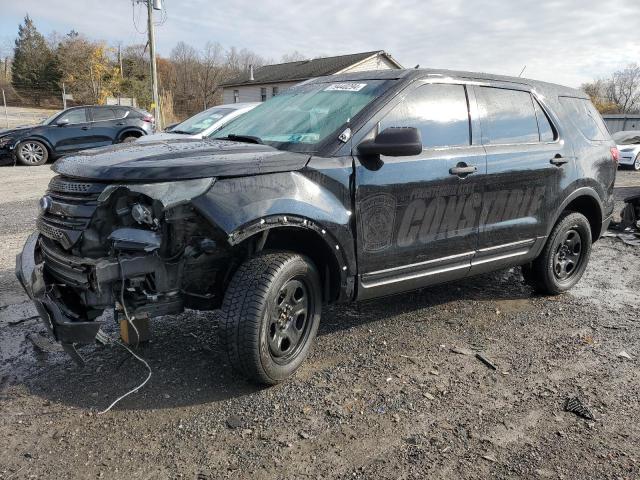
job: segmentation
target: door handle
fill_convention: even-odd
[[[125,123],[123,122],[119,122],[115,124],[119,126],[125,125]]]
[[[556,154],[550,161],[550,163],[557,166],[561,166],[568,163],[570,161],[571,157],[564,157],[560,154]]]
[[[448,171],[452,175],[459,175],[459,176],[472,174],[478,171],[476,166],[468,166],[465,164],[459,164],[457,165],[459,166],[453,167]]]
[[[89,127],[87,126],[83,126],[85,127],[81,127],[81,130],[85,130],[85,131],[89,129]]]

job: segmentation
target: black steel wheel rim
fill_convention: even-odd
[[[270,354],[273,360],[278,363],[287,363],[298,354],[308,340],[315,308],[308,285],[302,278],[294,277],[283,284],[272,301],[269,312],[269,319],[267,331],[267,342]]]
[[[575,228],[571,228],[564,233],[561,241],[558,245],[553,260],[553,267],[555,278],[562,282],[570,281],[579,270],[583,259],[583,248],[582,239],[579,233]]]

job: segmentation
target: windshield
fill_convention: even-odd
[[[169,130],[171,133],[196,134],[201,133],[212,125],[220,120],[234,111],[234,109],[224,108],[211,108],[193,116],[182,122],[176,125]]]
[[[62,112],[58,111],[52,115],[41,122],[41,125],[49,125],[54,119],[58,117],[58,115]]]
[[[334,134],[367,105],[384,92],[391,83],[386,80],[363,80],[355,81],[313,84],[305,84],[286,90],[215,132],[212,138],[221,139],[229,137],[249,137],[276,148],[304,152],[315,151],[322,142]]]
[[[640,131],[621,131],[613,134],[612,136],[617,145],[623,145],[640,144]]]

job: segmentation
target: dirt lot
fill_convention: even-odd
[[[326,309],[314,352],[293,380],[269,389],[257,389],[229,371],[216,342],[216,314],[188,313],[155,321],[153,342],[140,351],[154,369],[150,384],[103,416],[95,413],[142,380],[146,371],[120,347],[85,347],[88,367],[79,370],[63,353],[39,353],[27,337],[44,331],[13,276],[14,255],[33,226],[37,202],[51,174],[46,168],[2,168],[0,188],[0,370],[0,478],[181,478],[200,479],[237,478],[596,478],[629,479],[640,477],[640,265],[640,249],[607,237],[596,244],[585,276],[573,292],[557,297],[537,297],[522,283],[519,268],[354,306]],[[563,411],[565,398],[578,395],[595,414],[594,422]],[[452,353],[452,346],[482,352],[498,367],[493,371],[471,355]],[[621,172],[620,185],[640,185],[640,173]]]
[[[4,108],[0,108],[0,129],[7,128],[12,128],[17,126],[37,124],[62,109],[51,109],[8,106],[6,110],[6,116]]]

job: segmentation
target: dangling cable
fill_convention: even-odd
[[[145,380],[139,385],[116,399],[105,409],[99,412],[98,415],[99,415],[109,412],[119,401],[136,392],[147,384],[152,375],[152,370],[148,363],[141,357],[135,353],[126,345],[118,340],[112,340],[112,342],[121,346],[129,352],[132,356],[143,364],[148,369],[148,374]],[[134,330],[136,334],[136,348],[138,344],[140,336],[138,331],[128,313],[124,300],[125,277],[124,272],[123,265],[119,256],[117,256],[118,262],[120,267],[121,279],[121,284],[120,299],[127,322]]]

